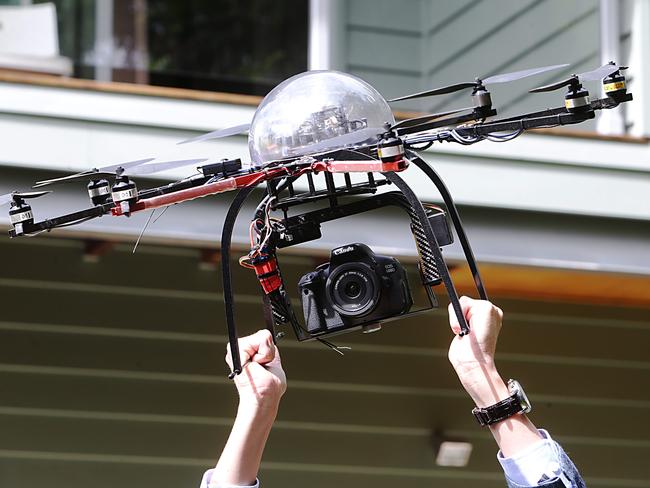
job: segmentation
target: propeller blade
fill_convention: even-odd
[[[152,161],[156,158],[149,158],[139,160],[126,162],[89,170],[65,176],[36,182],[33,188],[37,188],[54,184],[58,184],[67,183],[73,181],[86,180],[84,181],[97,180],[106,177],[114,176],[118,168],[124,168],[122,169],[132,168]]]
[[[0,196],[0,206],[3,206],[13,201],[13,198],[14,192],[3,195]]]
[[[248,132],[251,124],[249,123],[243,124],[217,130],[189,139],[176,143],[179,144],[183,144],[202,141],[215,139],[232,136],[243,133]]]
[[[534,68],[514,72],[495,75],[486,78],[482,80],[483,84],[489,84],[509,82],[514,81],[539,74],[549,71],[555,70],[569,66],[569,64],[559,64],[561,65],[556,65]]]
[[[116,176],[114,172],[87,171],[87,172],[79,173],[47,180],[37,181],[31,188],[38,188],[51,185],[68,183],[75,181],[84,181],[97,180],[112,176]]]
[[[388,100],[388,102],[392,102],[425,97],[446,94],[451,93],[476,86],[476,82],[466,82],[462,83],[458,83],[430,90],[395,98]]]
[[[208,160],[204,158],[205,159],[199,159],[179,160],[148,164],[135,167],[129,170],[125,170],[125,174],[130,175],[144,175],[182,167],[200,163]]]
[[[484,84],[489,84],[509,82],[521,79],[527,77],[562,68],[568,66],[568,64],[561,64],[524,70],[508,73],[493,75],[480,81]],[[405,100],[424,97],[452,93],[460,90],[477,86],[479,82],[478,81],[468,82],[454,84],[439,88],[409,95],[388,100],[390,102]]]
[[[300,153],[307,154],[321,153],[330,150],[342,149],[348,146],[358,145],[372,138],[378,139],[380,135],[386,132],[386,128],[365,128],[359,130],[338,136],[300,148]]]
[[[22,199],[26,199],[37,198],[43,196],[47,194],[52,193],[52,191],[37,191],[35,192],[14,192],[12,196],[17,197]]]
[[[627,69],[627,66],[619,66],[615,63],[611,62],[600,67],[590,71],[574,75],[562,81],[540,87],[530,90],[531,93],[551,91],[558,89],[564,86],[567,86],[574,82],[577,78],[580,82],[601,80],[617,71]]]
[[[606,77],[622,68],[615,63],[609,63],[600,67],[588,72],[582,73],[578,75],[581,81],[592,81],[601,80]]]
[[[457,113],[465,111],[472,111],[474,110],[473,106],[460,109],[452,110],[445,112],[435,114],[431,114],[413,118],[403,120],[397,123],[390,128],[392,129],[397,129],[410,127],[428,122],[451,115]]]
[[[553,91],[565,86],[569,86],[577,80],[576,74],[570,77],[561,81],[546,85],[529,90],[530,93],[537,93]]]
[[[2,206],[12,202],[16,198],[24,199],[37,198],[45,195],[51,193],[51,191],[39,191],[35,192],[13,192],[0,196],[0,206]]]
[[[155,160],[155,158],[148,158],[144,159],[106,166],[101,168],[97,168],[96,171],[97,172],[115,173],[119,167],[125,170],[137,166],[145,164],[151,161]]]

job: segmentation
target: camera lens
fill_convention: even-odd
[[[361,293],[362,287],[359,283],[354,281],[350,281],[350,282],[346,284],[344,291],[346,296],[351,299],[358,298]]]
[[[380,288],[377,278],[373,270],[367,265],[363,263],[347,263],[336,268],[327,281],[327,297],[330,301],[333,308],[342,316],[357,317],[370,313],[376,306]]]

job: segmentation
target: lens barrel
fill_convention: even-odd
[[[374,310],[378,303],[380,288],[376,273],[368,264],[357,262],[350,262],[337,267],[328,278],[326,288],[326,299],[330,301],[331,306],[343,317],[359,317],[369,314]]]

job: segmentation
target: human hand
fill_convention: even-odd
[[[271,334],[268,330],[261,330],[252,335],[239,339],[238,343],[242,368],[242,372],[234,378],[240,399],[239,406],[233,427],[225,447],[212,474],[210,486],[254,486],[263,452],[277,413],[280,399],[286,389],[286,377],[281,365],[279,352],[273,341]],[[230,347],[227,346],[226,361],[232,370]]]
[[[246,406],[265,409],[277,409],[281,397],[286,390],[287,385],[285,372],[283,371],[279,352],[273,341],[271,334],[268,330],[260,330],[254,334],[239,339],[239,346],[242,368],[242,372],[234,378],[240,399],[240,406]],[[225,360],[232,371],[233,368],[230,350],[230,346],[228,345]]]
[[[455,335],[450,346],[448,356],[464,388],[474,401],[477,407],[486,408],[512,395],[496,369],[494,358],[498,336],[501,328],[503,316],[502,310],[488,301],[476,300],[464,296],[459,299],[466,320],[470,326],[470,334],[460,337],[461,328],[452,306],[449,307],[450,325]],[[498,443],[504,456],[509,457],[517,455],[540,441],[541,437],[534,425],[525,415],[517,415],[490,425],[490,430]]]
[[[497,340],[502,323],[503,311],[488,301],[476,300],[463,296],[460,300],[463,313],[470,326],[470,334],[460,337],[460,326],[453,308],[449,305],[450,326],[455,335],[450,346],[448,355],[449,359],[465,389],[480,407],[490,405],[508,396],[507,387],[497,372],[494,359]]]

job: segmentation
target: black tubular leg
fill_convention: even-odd
[[[222,233],[221,244],[223,288],[224,304],[229,340],[233,370],[229,377],[231,379],[241,373],[242,368],[239,351],[238,342],[238,338],[234,316],[234,301],[230,265],[230,250],[233,232],[236,219],[246,199],[255,188],[255,186],[240,189],[230,206],[224,222]]]
[[[263,316],[265,323],[267,329],[271,334],[274,344],[276,343],[277,339],[275,331],[273,313],[272,306],[268,295],[262,291]]]
[[[426,214],[426,212],[418,198],[412,190],[400,176],[393,172],[388,172],[383,175],[402,192],[414,210],[418,218],[421,222],[424,232],[430,244],[430,247],[437,265],[438,270],[445,286],[454,310],[461,328],[460,336],[465,335],[469,332],[469,328],[461,307],[458,296],[442,254],[436,238]]]
[[[441,178],[433,168],[413,151],[407,151],[410,160],[427,175],[428,178],[434,183],[442,197],[452,221],[465,255],[466,260],[469,266],[479,295],[482,300],[488,300],[488,296],[481,278],[477,263],[462,224],[459,214],[449,191]]]

